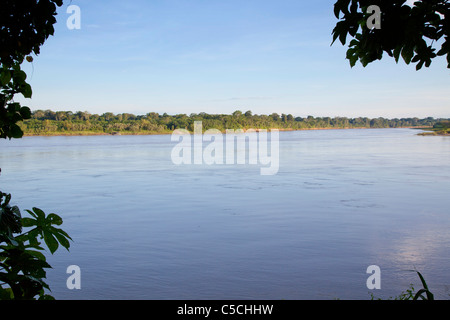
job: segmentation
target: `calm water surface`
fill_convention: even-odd
[[[408,270],[415,268],[423,273],[436,297],[442,299],[450,298],[450,196],[450,137],[417,137],[418,130],[402,129],[280,132],[280,170],[276,176],[260,176],[260,166],[249,165],[217,166],[175,166],[170,159],[175,143],[167,136],[33,137],[0,142],[1,191],[12,193],[13,201],[23,212],[36,205],[48,213],[55,212],[64,218],[63,228],[74,238],[70,253],[61,250],[49,259],[53,269],[48,272],[48,281],[56,299],[370,299],[366,270],[372,264],[380,266],[382,290],[372,291],[376,297],[388,298],[408,289],[410,284],[421,287],[417,276]],[[66,267],[77,264],[81,269],[82,289],[71,291],[66,288]]]

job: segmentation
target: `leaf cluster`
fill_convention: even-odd
[[[26,98],[32,98],[32,88],[26,81],[27,77],[21,66],[25,59],[29,62],[33,61],[31,54],[39,55],[42,44],[46,41],[49,36],[53,35],[55,30],[53,26],[56,21],[56,9],[63,4],[63,0],[2,0],[0,3],[0,138],[20,138],[24,135],[17,123],[30,118],[31,114],[29,107],[21,107],[20,104],[13,101],[14,95],[21,94]]]
[[[53,26],[56,22],[56,13],[57,7],[62,6],[64,0],[19,0],[2,0],[0,4],[0,63],[6,65],[12,65],[17,62],[21,63],[24,57],[33,53],[37,55],[40,53],[40,48],[51,34],[52,36],[55,30]]]
[[[42,241],[53,255],[60,245],[69,251],[71,238],[63,229],[58,228],[63,222],[60,216],[53,214],[46,215],[41,209],[37,208],[30,210],[25,210],[29,213],[30,217],[22,217],[19,209],[15,206],[11,207],[9,203],[11,198],[11,195],[0,192],[0,299],[30,300],[38,298],[41,299],[54,299],[51,295],[46,294],[45,289],[50,290],[49,286],[44,280],[46,277],[46,269],[51,268],[47,261],[43,252],[45,249],[42,245]],[[31,228],[28,232],[22,233],[23,228]]]
[[[23,136],[23,132],[17,123],[31,118],[31,111],[27,106],[22,106],[18,103],[13,101],[14,94],[21,93],[26,98],[32,98],[32,88],[26,81],[27,76],[25,72],[22,71],[19,64],[16,64],[10,68],[4,66],[0,67],[0,138],[20,138]]]
[[[381,60],[385,52],[398,63],[400,56],[407,64],[416,63],[416,70],[420,70],[423,66],[429,67],[436,56],[446,56],[449,69],[450,67],[450,4],[448,0],[437,0],[417,1],[412,8],[406,4],[406,0],[338,0],[334,6],[334,13],[338,21],[332,33],[333,37],[333,43],[338,39],[345,46],[348,35],[353,38],[349,43],[346,56],[352,68],[358,60],[364,67],[376,60]],[[371,29],[367,27],[367,22],[372,13],[366,10],[372,5],[377,5],[381,10],[381,29]],[[439,40],[443,40],[440,48],[434,47]]]
[[[26,98],[32,98],[32,87],[26,82],[27,74],[21,69],[21,65],[25,60],[30,63],[34,60],[30,54],[38,55],[41,47],[50,35],[54,34],[54,27],[57,7],[63,5],[63,0],[1,0],[0,5],[0,138],[21,138],[24,134],[18,123],[31,118],[31,112],[29,108],[13,101],[16,94],[21,94]],[[11,195],[0,192],[0,299],[47,299],[52,297],[44,292],[50,287],[43,281],[46,277],[46,269],[51,267],[47,262],[41,245],[43,241],[52,254],[57,250],[60,245],[69,250],[71,237],[61,229],[56,227],[62,225],[62,219],[56,214],[46,215],[42,210],[35,208],[28,211],[30,218],[22,218],[19,207],[10,205]],[[32,228],[28,232],[22,233],[22,228]]]

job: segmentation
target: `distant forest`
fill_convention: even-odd
[[[227,129],[266,129],[295,130],[322,129],[371,128],[433,127],[438,122],[447,119],[435,119],[431,117],[422,119],[416,118],[409,118],[393,119],[360,117],[356,118],[338,117],[295,117],[290,114],[282,114],[260,115],[254,114],[250,111],[244,112],[236,111],[229,115],[200,113],[187,115],[183,114],[174,115],[160,114],[152,112],[145,115],[136,115],[127,113],[115,114],[108,112],[101,115],[84,112],[39,110],[32,112],[32,118],[19,124],[26,135],[61,135],[106,134],[161,134],[170,133],[176,129],[186,129],[192,132],[196,121],[203,121],[203,130],[216,129],[223,131]]]

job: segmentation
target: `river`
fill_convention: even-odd
[[[275,175],[261,175],[261,166],[249,164],[239,165],[175,165],[171,156],[175,144],[170,135],[136,136],[38,137],[0,142],[0,191],[12,193],[12,202],[20,207],[24,216],[27,208],[38,207],[49,213],[55,212],[65,220],[61,227],[74,239],[69,252],[61,249],[48,259],[53,268],[47,272],[52,294],[58,299],[280,299],[292,300],[370,299],[370,294],[385,299],[398,295],[411,285],[421,288],[419,279],[412,269],[420,270],[437,299],[448,299],[450,295],[450,137],[417,137],[418,129],[368,129],[279,132],[279,169]],[[81,290],[69,290],[66,285],[69,265],[78,265],[81,271]],[[367,268],[372,265],[380,266],[381,290],[369,290]]]

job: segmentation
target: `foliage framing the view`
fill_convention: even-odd
[[[18,207],[10,205],[11,195],[0,191],[0,299],[12,300],[52,299],[52,295],[46,294],[46,289],[51,290],[44,280],[46,276],[46,269],[51,267],[47,262],[43,252],[45,248],[41,245],[43,241],[52,255],[61,246],[69,250],[71,237],[65,231],[55,226],[60,226],[63,222],[60,216],[53,214],[46,215],[41,209],[35,208],[27,211],[30,217],[22,217]],[[20,69],[23,61],[32,62],[31,54],[39,54],[40,48],[49,36],[54,34],[54,26],[57,7],[62,5],[62,0],[3,0],[0,4],[0,138],[20,138],[24,135],[18,123],[31,117],[30,109],[14,101],[14,95],[21,94],[26,98],[31,98],[32,94],[31,86],[26,82],[27,74]],[[32,228],[24,233],[23,228]]]
[[[56,7],[62,5],[62,0],[1,0],[0,5],[0,138],[20,138],[24,134],[19,124],[23,121],[31,118],[30,109],[14,102],[14,95],[21,94],[26,98],[32,98],[32,87],[26,82],[27,75],[20,68],[25,59],[32,63],[31,54],[39,55],[40,47],[54,31],[53,25],[56,21]],[[52,298],[44,293],[49,287],[43,280],[46,276],[45,269],[50,267],[41,251],[46,250],[40,245],[43,240],[52,254],[61,246],[68,249],[70,245],[70,238],[63,230],[55,227],[62,225],[62,219],[56,214],[47,215],[37,207],[27,211],[31,217],[22,218],[19,207],[10,205],[11,195],[0,192],[0,299],[33,299],[37,296],[41,299]],[[409,29],[412,41],[404,41],[402,45],[387,47],[384,42],[372,44],[364,40],[364,34],[358,34],[354,24],[363,26],[366,21],[352,17],[354,3],[366,1],[352,1],[351,11],[347,11],[350,1],[339,1],[342,10],[335,10],[338,18],[340,11],[349,13],[347,22],[336,27],[334,34],[334,41],[338,36],[344,45],[347,32],[356,38],[355,42],[351,42],[348,57],[353,66],[358,59],[365,65],[381,57],[384,50],[398,61],[400,54],[407,63],[416,62],[419,70],[424,64],[428,67],[435,56],[447,54],[450,68],[448,36],[439,53],[434,49],[422,40],[424,36],[434,41],[448,34],[448,23],[438,15],[425,15],[431,19],[425,21],[423,32],[416,35]],[[191,120],[186,120],[187,116],[176,117],[173,121],[168,117],[158,115],[158,121],[163,121],[165,128],[188,127],[193,119],[199,120],[197,116],[190,116]],[[309,129],[316,119],[312,118],[296,120],[290,115],[280,116],[273,113],[263,125],[270,125],[272,119],[276,123],[308,123]],[[244,126],[265,117],[258,118],[246,113],[244,118],[242,113],[235,113],[230,121],[225,123],[225,127]],[[434,10],[448,19],[448,1],[426,1],[440,10]],[[347,126],[348,120],[332,119],[336,126]],[[223,120],[201,115],[200,119],[211,120],[211,125],[217,120],[224,125]],[[375,128],[383,123],[384,119],[373,119]],[[320,121],[330,124],[328,118],[322,118]],[[389,1],[384,2],[402,3],[406,1]],[[23,234],[23,228],[32,228]],[[423,4],[426,13],[429,8]],[[369,4],[377,4],[375,0]]]
[[[26,59],[29,63],[33,61],[31,54],[40,54],[40,48],[44,43],[48,37],[54,34],[54,26],[57,6],[62,6],[63,0],[2,0],[0,3],[0,138],[20,138],[23,134],[20,128],[16,123],[30,117],[31,113],[29,108],[20,106],[20,104],[13,101],[15,94],[21,94],[26,98],[31,98],[32,94],[31,86],[26,81],[27,76],[21,69],[21,65]]]
[[[394,58],[397,63],[401,56],[406,64],[415,63],[417,71],[424,66],[429,67],[433,59],[439,56],[446,56],[449,69],[450,67],[450,4],[448,0],[438,0],[416,1],[412,7],[408,6],[406,0],[338,0],[333,7],[336,18],[340,20],[336,25],[333,31],[333,44],[338,38],[344,46],[349,35],[353,38],[350,42],[346,57],[353,68],[358,59],[364,67],[376,60],[381,60],[384,52]],[[381,9],[381,29],[368,29],[367,22],[372,14],[367,8],[374,5]],[[440,47],[435,47],[438,43],[442,43]]]
[[[45,255],[41,251],[45,250],[41,245],[42,239],[52,254],[57,250],[60,245],[69,250],[71,237],[65,231],[55,226],[60,226],[63,222],[60,216],[52,213],[47,216],[43,211],[38,208],[33,208],[33,210],[25,210],[29,213],[30,217],[22,217],[18,206],[10,206],[11,195],[0,192],[0,299],[5,300],[13,299],[18,300],[45,299],[52,299],[53,297],[45,293],[45,289],[50,290],[49,285],[43,280],[47,277],[45,269],[52,267],[47,263]],[[33,228],[24,233],[23,228]]]

